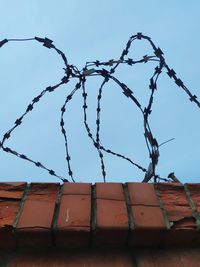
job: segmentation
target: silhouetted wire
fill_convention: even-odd
[[[34,38],[26,38],[28,39],[24,38],[26,39],[20,38],[16,38],[18,39],[8,39],[8,41],[31,41],[36,39]]]
[[[172,138],[168,140],[164,142],[163,141],[160,145],[159,143],[159,147],[163,146],[165,144],[174,140],[176,138]]]
[[[141,33],[138,33],[130,37],[119,59],[109,59],[111,60],[101,62],[98,60],[91,62],[87,62],[85,66],[81,71],[76,66],[68,64],[67,58],[63,52],[54,46],[53,41],[47,38],[42,38],[38,37],[22,39],[5,39],[0,42],[0,48],[8,42],[23,41],[36,41],[41,43],[44,47],[55,50],[61,57],[65,66],[64,69],[65,73],[60,82],[53,86],[49,86],[36,96],[27,107],[25,111],[20,117],[16,119],[14,126],[9,129],[3,136],[0,146],[5,152],[10,153],[24,160],[26,160],[45,170],[50,174],[60,179],[64,182],[68,182],[70,180],[58,175],[57,175],[55,171],[46,167],[41,163],[32,159],[27,156],[5,146],[5,142],[12,137],[11,136],[14,130],[22,124],[23,120],[29,113],[33,111],[35,104],[39,102],[46,93],[53,92],[62,85],[68,84],[72,78],[77,79],[77,82],[73,90],[67,96],[61,110],[61,118],[60,122],[61,132],[64,138],[65,151],[68,173],[71,181],[75,182],[71,165],[71,157],[69,151],[69,145],[66,127],[64,117],[66,112],[66,108],[76,92],[82,89],[83,107],[83,122],[88,135],[98,153],[100,160],[102,174],[104,182],[106,181],[106,171],[103,152],[116,156],[127,161],[145,173],[145,176],[142,182],[149,182],[152,178],[154,182],[166,181],[173,181],[172,178],[164,178],[155,173],[159,158],[159,147],[174,139],[173,138],[164,142],[159,145],[155,137],[152,132],[149,122],[149,117],[152,111],[154,96],[157,89],[157,81],[163,70],[165,68],[169,77],[175,82],[177,86],[183,89],[189,97],[190,101],[195,103],[200,108],[200,103],[197,98],[197,96],[192,94],[184,84],[181,79],[177,77],[175,71],[169,67],[165,61],[162,50],[154,44],[150,37],[146,36]],[[147,169],[143,167],[129,158],[121,154],[104,147],[101,141],[100,135],[101,129],[101,114],[102,106],[101,102],[104,86],[111,80],[114,82],[128,99],[138,108],[141,113],[143,118],[144,136],[149,154],[150,162]],[[129,87],[114,76],[116,70],[119,65],[124,64],[131,66],[137,64],[147,63],[151,61],[159,62],[155,68],[153,74],[149,80],[149,88],[151,91],[147,106],[143,108],[140,102],[134,95],[134,93]],[[96,114],[96,133],[93,134],[89,125],[87,117],[87,108],[88,108],[86,87],[87,77],[97,76],[102,77],[103,80],[98,90]],[[137,40],[146,40],[152,47],[154,55],[145,55],[139,60],[135,60],[132,58],[125,58],[129,53],[132,43]],[[110,68],[108,70],[104,68]]]

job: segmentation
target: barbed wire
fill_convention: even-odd
[[[180,78],[178,78],[175,71],[168,66],[164,58],[164,54],[160,48],[155,45],[151,38],[138,32],[137,34],[130,37],[118,60],[117,58],[102,62],[98,60],[91,62],[87,62],[84,68],[80,70],[75,66],[69,64],[66,55],[54,45],[51,39],[38,37],[23,39],[5,39],[0,42],[0,48],[9,42],[19,42],[36,41],[40,43],[46,48],[55,50],[62,60],[64,64],[64,69],[65,73],[60,82],[56,84],[47,87],[42,92],[32,99],[31,103],[27,107],[24,113],[16,119],[14,126],[5,132],[0,143],[0,147],[5,152],[12,154],[21,159],[26,160],[32,163],[36,166],[45,170],[51,175],[60,179],[64,182],[68,182],[70,177],[71,181],[75,182],[71,165],[71,158],[69,150],[67,133],[64,118],[67,106],[76,92],[82,90],[83,106],[83,122],[88,135],[98,153],[100,160],[102,174],[104,182],[106,182],[106,171],[104,159],[104,152],[127,161],[144,173],[144,177],[143,182],[147,182],[153,179],[153,182],[168,181],[179,182],[172,172],[167,178],[160,177],[156,172],[156,167],[158,163],[160,154],[159,149],[160,146],[172,140],[171,139],[159,145],[155,137],[152,132],[149,121],[149,116],[151,115],[155,93],[157,89],[157,81],[164,69],[171,80],[173,80],[177,86],[184,90],[189,97],[189,101],[194,102],[200,109],[200,103],[196,95],[193,95]],[[75,86],[72,90],[66,97],[65,101],[61,108],[61,115],[60,122],[61,132],[64,138],[65,151],[68,173],[69,178],[62,177],[53,170],[45,166],[40,162],[34,160],[27,156],[12,149],[4,144],[11,138],[14,130],[22,124],[25,117],[34,109],[36,104],[40,101],[45,94],[53,92],[63,85],[68,84],[71,79],[77,80]],[[149,155],[150,161],[149,165],[147,169],[134,161],[128,157],[113,151],[103,146],[100,136],[101,122],[101,102],[104,86],[112,80],[117,85],[122,92],[138,109],[141,113],[143,118],[144,136]],[[146,107],[142,107],[141,102],[134,96],[134,92],[129,87],[114,76],[117,68],[121,65],[127,65],[132,66],[138,64],[147,63],[151,61],[158,62],[153,74],[149,80],[149,88],[151,91],[148,103]],[[103,80],[98,90],[96,114],[96,132],[93,133],[89,124],[87,112],[88,106],[86,86],[87,79],[93,76],[102,77]],[[135,40],[144,40],[149,43],[153,51],[153,55],[144,55],[139,61],[132,58],[127,58],[132,44]]]

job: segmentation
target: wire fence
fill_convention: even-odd
[[[71,165],[71,159],[68,142],[69,143],[64,117],[69,103],[73,98],[77,91],[82,91],[84,123],[88,136],[97,151],[99,157],[103,180],[106,182],[106,171],[104,157],[104,152],[127,161],[144,173],[143,183],[151,181],[156,182],[164,181],[169,182],[179,182],[174,173],[170,173],[168,177],[162,177],[156,173],[156,169],[159,159],[159,147],[164,144],[172,140],[172,139],[162,143],[158,144],[150,126],[149,120],[153,107],[154,95],[158,88],[157,81],[163,71],[166,71],[167,75],[174,81],[176,85],[184,91],[188,96],[190,101],[197,105],[200,109],[200,103],[196,95],[193,95],[180,78],[178,78],[175,71],[169,67],[165,60],[163,51],[153,43],[150,37],[146,36],[141,33],[138,33],[130,37],[126,45],[119,58],[102,62],[98,60],[91,62],[87,62],[84,67],[80,70],[74,65],[68,63],[67,58],[63,52],[56,47],[51,39],[37,37],[25,39],[5,39],[0,42],[0,48],[10,42],[22,42],[35,41],[40,43],[45,47],[56,51],[63,61],[65,74],[59,83],[46,87],[41,93],[34,97],[22,115],[17,118],[12,128],[5,132],[0,143],[0,147],[4,152],[9,153],[19,158],[30,162],[36,166],[45,170],[51,175],[60,179],[64,182],[75,181]],[[38,104],[44,95],[48,93],[52,93],[62,85],[67,85],[72,78],[77,81],[75,86],[72,91],[68,94],[61,108],[60,127],[64,140],[65,149],[68,172],[67,178],[59,175],[53,170],[45,166],[41,162],[34,160],[27,156],[12,149],[5,144],[11,137],[16,128],[21,126],[25,117],[36,108],[36,104]],[[102,144],[100,135],[102,103],[101,102],[104,86],[111,81],[114,82],[125,96],[135,105],[142,115],[144,131],[144,138],[148,150],[150,162],[148,167],[146,168],[137,163],[130,158],[113,151]],[[138,99],[134,96],[134,92],[126,84],[121,82],[115,75],[116,69],[121,65],[127,65],[131,66],[150,62],[154,61],[157,65],[152,76],[150,77],[149,82],[150,95],[147,106],[143,107]],[[98,90],[96,114],[96,129],[92,131],[88,121],[88,103],[87,98],[89,93],[87,89],[87,79],[92,76],[97,76],[102,78],[102,82]],[[152,55],[145,55],[139,60],[128,57],[132,43],[139,40],[144,40],[148,42],[152,49]]]

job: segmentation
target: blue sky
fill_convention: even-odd
[[[0,29],[1,39],[8,38],[27,38],[36,36],[47,37],[54,40],[54,44],[66,54],[69,62],[81,69],[86,61],[101,60],[118,59],[129,37],[135,33],[140,32],[151,37],[155,44],[163,50],[166,61],[193,93],[200,97],[199,88],[200,37],[199,18],[200,2],[196,0],[156,1],[139,0],[116,1],[110,0],[95,1],[88,0],[82,1],[78,0],[70,1],[66,0],[52,1],[26,0],[20,1],[0,0]],[[172,170],[182,182],[199,182],[200,165],[199,151],[200,143],[200,128],[199,124],[200,110],[190,102],[186,94],[181,91],[164,72],[159,80],[153,111],[150,122],[157,140],[161,143],[171,138],[176,139],[160,148],[160,160],[156,172],[165,178]],[[63,75],[63,63],[55,52],[46,49],[36,42],[16,43],[9,43],[0,49],[0,67],[1,73],[0,86],[1,94],[0,117],[1,124],[0,131],[0,137],[7,130],[11,128],[16,118],[22,114],[33,97],[49,85],[59,82]],[[60,175],[68,177],[65,159],[64,141],[59,129],[60,108],[73,86],[73,83],[62,87],[53,94],[45,96],[32,113],[24,121],[23,125],[13,133],[12,139],[8,140],[7,145],[55,170]],[[147,168],[149,162],[148,153],[144,142],[141,116],[132,105],[113,84],[105,88],[104,96],[102,102],[103,107],[102,116],[102,143],[113,150],[126,155]],[[78,92],[69,106],[69,110],[66,116],[66,123],[69,134],[70,151],[72,160],[72,167],[76,181],[87,182],[93,182],[102,181],[101,171],[98,156],[90,141],[83,126],[82,100]],[[37,168],[27,162],[0,151],[0,176],[2,181],[60,181],[44,171]],[[129,85],[144,105],[149,93],[148,80],[152,73],[155,65],[151,63],[132,68],[121,67],[118,74],[121,80]],[[118,159],[105,155],[105,160],[107,172],[107,181],[141,181],[144,175],[128,163]],[[97,91],[100,80],[91,78],[88,83],[89,105],[89,121],[91,126],[95,126],[95,115]],[[131,56],[138,58],[144,55],[153,53],[148,45],[143,42],[137,42],[131,51]]]

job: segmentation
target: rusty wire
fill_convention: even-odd
[[[167,142],[165,142],[159,145],[155,137],[152,132],[149,121],[149,117],[151,113],[153,105],[154,95],[157,89],[157,81],[163,70],[166,70],[168,75],[189,97],[190,101],[194,103],[200,108],[200,103],[198,100],[196,95],[193,95],[180,78],[178,78],[174,70],[169,67],[166,62],[162,50],[154,44],[150,37],[146,36],[141,33],[138,33],[130,37],[126,45],[119,58],[101,62],[98,60],[91,62],[87,62],[85,66],[81,71],[76,66],[69,64],[67,58],[63,52],[57,48],[50,39],[37,37],[25,39],[5,39],[0,42],[0,48],[7,43],[19,41],[25,42],[30,41],[36,41],[40,43],[45,47],[49,49],[54,49],[62,58],[64,65],[65,74],[59,83],[45,88],[42,92],[32,99],[31,103],[27,107],[24,113],[16,119],[15,124],[4,134],[0,143],[0,147],[5,152],[10,153],[24,160],[26,160],[38,167],[46,170],[49,174],[58,178],[65,182],[69,182],[69,178],[62,177],[53,170],[44,166],[41,162],[36,161],[25,155],[16,151],[5,145],[6,141],[11,138],[13,131],[23,123],[23,119],[35,108],[36,103],[38,103],[46,93],[53,92],[62,85],[68,84],[71,79],[78,80],[72,91],[67,95],[64,103],[61,109],[61,117],[60,121],[61,133],[63,134],[66,154],[66,158],[68,173],[71,181],[75,182],[73,175],[71,164],[71,158],[68,145],[68,138],[65,126],[64,116],[66,111],[66,107],[73,97],[76,92],[82,90],[83,106],[83,122],[88,135],[99,155],[102,173],[104,183],[106,180],[106,171],[104,159],[104,153],[107,153],[125,160],[129,162],[134,166],[141,170],[144,174],[143,182],[149,182],[152,178],[154,182],[167,181],[173,180],[171,177],[165,178],[159,176],[156,172],[156,168],[159,158],[159,147]],[[138,108],[142,115],[143,119],[145,141],[148,149],[150,161],[149,165],[147,169],[126,156],[115,152],[110,149],[104,147],[101,141],[100,135],[101,119],[101,100],[104,86],[112,80],[119,87],[124,95]],[[140,102],[134,95],[134,93],[129,87],[114,76],[115,72],[119,65],[125,64],[131,66],[138,64],[151,62],[150,61],[158,62],[153,74],[149,80],[149,88],[151,92],[147,106],[143,108]],[[93,133],[89,125],[87,118],[87,112],[88,104],[87,100],[88,92],[86,92],[87,79],[92,76],[101,76],[103,79],[98,91],[96,115],[96,133]],[[145,40],[149,43],[153,50],[153,55],[146,55],[137,61],[132,58],[127,57],[132,44],[135,40]]]

